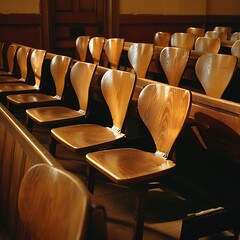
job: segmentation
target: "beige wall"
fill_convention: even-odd
[[[0,0],[0,13],[5,14],[17,13],[17,14],[21,13],[28,14],[40,14],[39,3],[40,0]]]

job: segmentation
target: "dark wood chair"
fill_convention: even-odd
[[[202,37],[198,37],[195,42],[194,46],[194,50],[201,52],[218,53],[220,49],[221,45],[221,43],[220,38]]]
[[[78,99],[79,110],[75,110],[71,108],[64,106],[48,106],[44,107],[32,108],[26,110],[27,118],[27,127],[29,131],[32,131],[32,126],[34,122],[41,125],[50,125],[51,127],[59,125],[63,125],[80,122],[79,121],[87,118],[87,114],[89,98],[89,92],[91,81],[93,77],[96,68],[95,64],[77,61],[74,64],[71,69],[70,76],[71,83],[76,95]],[[70,98],[71,96],[67,96]]]
[[[22,85],[16,83],[13,88],[9,88],[8,92],[7,101],[9,109],[13,107],[22,107],[27,108],[54,104],[55,105],[60,103],[62,96],[65,84],[65,79],[72,59],[70,57],[59,55],[53,55],[50,65],[50,69],[51,75],[53,79],[55,90],[55,95],[51,95],[44,92],[34,86],[29,85],[29,86],[25,92],[22,89]],[[27,90],[31,90],[30,93]],[[43,79],[41,79],[42,84]],[[1,87],[2,83],[0,86]]]
[[[105,41],[105,38],[103,37],[94,37],[90,39],[89,44],[89,50],[92,57],[93,63],[97,65],[100,65],[100,62],[103,49]]]
[[[198,79],[202,85],[205,91],[206,95],[211,96],[209,97],[221,98],[224,92],[228,85],[231,80],[235,70],[236,70],[237,61],[237,57],[232,55],[206,53],[198,58],[198,59],[195,66],[195,71]]]
[[[190,54],[190,50],[186,48],[169,47],[165,47],[160,53],[159,61],[160,61],[163,70],[167,78],[169,84],[173,86],[179,86],[181,79],[188,62]]]
[[[153,44],[141,43],[134,43],[129,47],[128,54],[128,58],[131,65],[135,72],[138,77],[145,78],[147,73],[147,71],[153,55]]]
[[[172,47],[176,47],[190,49],[190,50],[193,49],[196,38],[196,36],[195,34],[179,32],[175,32],[177,33],[172,34],[170,41],[170,43]]]
[[[154,40],[153,42],[155,46],[165,47],[169,46],[171,37],[171,33],[169,32],[156,32],[154,36]]]
[[[159,181],[162,175],[170,174],[175,169],[175,164],[170,158],[171,152],[173,145],[181,131],[188,116],[191,104],[191,93],[187,90],[163,84],[149,84],[140,93],[138,101],[138,108],[139,114],[152,136],[156,148],[155,152],[149,152],[134,148],[122,148],[92,152],[86,155],[86,160],[90,167],[88,179],[88,188],[92,193],[94,189],[94,174],[95,170],[103,174],[116,184],[125,185],[130,185],[135,184],[137,191],[135,212],[136,218],[135,217],[134,234],[133,239],[139,240],[142,239],[144,223],[144,197],[145,191],[148,187],[148,182]]]
[[[83,154],[85,160],[85,153],[91,151],[112,146],[119,143],[125,139],[125,134],[121,132],[128,109],[128,106],[132,95],[135,84],[136,75],[132,73],[127,72],[118,70],[108,70],[102,78],[101,83],[101,90],[104,98],[109,109],[112,121],[112,127],[106,127],[101,125],[95,124],[81,124],[61,127],[57,128],[53,128],[51,131],[51,135],[50,152],[55,156],[56,148],[56,144],[61,143],[65,147],[75,152],[79,152]]]
[[[90,36],[79,36],[78,38],[77,36],[76,43],[76,48],[79,58],[80,61],[84,61],[85,63],[87,56],[88,48],[89,44]]]

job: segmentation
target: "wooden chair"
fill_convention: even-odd
[[[205,28],[195,27],[188,27],[186,32],[192,34],[193,34],[197,37],[203,37],[205,33]]]
[[[92,57],[93,61],[94,64],[99,65],[100,63],[102,53],[105,40],[105,38],[103,37],[94,37],[90,39],[89,44],[89,50]]]
[[[79,122],[87,117],[87,113],[89,97],[89,91],[92,78],[94,74],[96,68],[95,64],[78,61],[71,67],[70,77],[71,83],[78,99],[79,106],[79,110],[75,110],[64,106],[50,106],[35,108],[31,108],[26,110],[27,118],[27,127],[30,132],[32,131],[32,126],[33,122],[43,125],[48,125],[55,126],[60,124],[63,125]]]
[[[78,38],[77,36],[76,43],[76,49],[79,56],[79,60],[85,62],[87,57],[87,53],[89,44],[90,36],[79,36]]]
[[[124,139],[125,135],[122,131],[122,129],[128,108],[129,103],[132,95],[135,84],[136,76],[135,74],[123,71],[117,70],[108,70],[102,78],[101,83],[101,87],[102,93],[110,112],[112,121],[112,127],[105,127],[100,125],[94,124],[81,124],[55,128],[51,129],[51,135],[50,152],[55,156],[57,142],[61,143],[64,146],[72,151],[77,152],[82,152],[85,159],[85,153],[91,151],[99,149],[108,147],[118,143]]]
[[[46,164],[38,164],[28,170],[22,180],[19,192],[18,205],[21,220],[28,231],[29,231],[31,239],[60,239],[65,240],[80,239],[84,240],[87,232],[88,219],[90,212],[90,206],[91,202],[90,195],[85,185],[80,179],[69,172]]]
[[[181,131],[189,113],[191,102],[191,94],[189,90],[174,87],[169,85],[161,84],[149,84],[140,93],[138,101],[138,108],[139,114],[152,136],[155,143],[156,149],[155,153],[149,152],[134,148],[124,148],[105,150],[89,153],[86,156],[86,160],[90,167],[88,179],[88,188],[92,193],[94,189],[94,171],[96,170],[103,174],[116,184],[125,185],[131,185],[135,184],[137,191],[135,213],[136,216],[135,221],[133,238],[138,240],[142,239],[144,223],[144,192],[148,187],[148,182],[159,181],[162,175],[170,174],[175,169],[175,163],[169,158],[171,153],[172,147]]]
[[[207,37],[216,38],[220,38],[220,40],[227,40],[227,34],[226,32],[216,31],[206,31],[205,35],[203,36]]]
[[[111,38],[107,40],[104,46],[104,50],[109,62],[109,64],[108,64],[111,69],[118,69],[118,67],[121,55],[124,45],[124,39],[122,38]]]
[[[156,32],[154,36],[154,45],[156,46],[165,47],[169,46],[171,37],[171,33],[167,32]]]
[[[221,98],[231,79],[236,68],[237,60],[236,56],[229,55],[223,54],[214,54],[208,53],[199,57],[196,63],[195,67],[195,71],[197,76],[205,91],[206,95],[217,98]]]
[[[4,54],[5,42],[0,42],[0,71],[1,71],[5,70],[4,61]]]
[[[240,68],[240,39],[238,40],[232,45],[231,49],[231,53],[232,55],[237,57],[238,59],[238,68]]]
[[[130,47],[128,51],[128,58],[130,63],[132,67],[136,73],[138,77],[145,78],[147,71],[153,55],[153,44],[141,43],[133,43]]]
[[[18,46],[17,44],[13,43],[9,45],[7,49],[7,66],[8,70],[1,69],[0,72],[0,76],[13,76],[14,74],[15,58],[17,52]]]
[[[235,42],[236,41],[240,39],[240,32],[235,32],[231,35],[230,40]]]
[[[189,49],[193,49],[196,38],[197,37],[193,34],[187,33],[176,32],[178,33],[174,33],[171,37],[171,41],[170,39],[171,45],[172,47],[176,47]]]
[[[219,38],[203,37],[198,37],[195,42],[194,49],[195,50],[201,52],[218,53],[220,49],[221,45],[221,42]]]
[[[33,107],[51,105],[55,105],[60,103],[62,96],[64,88],[65,82],[65,78],[69,69],[70,64],[72,59],[70,57],[59,55],[54,55],[52,59],[50,64],[50,68],[51,76],[53,79],[55,90],[55,95],[51,95],[44,92],[40,89],[38,89],[34,86],[29,85],[29,89],[31,88],[32,92],[22,91],[21,84],[15,84],[15,87],[9,88],[9,93],[7,97],[7,103],[10,110],[13,107],[22,107],[26,108]],[[42,84],[43,79],[41,79]]]
[[[161,64],[163,70],[167,78],[169,84],[173,86],[178,86],[181,80],[183,74],[188,62],[190,53],[190,50],[185,48],[169,47],[165,47],[160,53],[159,60]]]
[[[227,36],[227,39],[230,39],[232,30],[232,27],[226,26],[215,26],[213,30],[214,31],[225,32]]]

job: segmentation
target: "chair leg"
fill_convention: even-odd
[[[57,142],[52,136],[51,138],[49,146],[49,150],[50,152],[54,157],[56,154],[56,148]]]
[[[33,122],[28,116],[26,119],[26,127],[30,133],[31,131],[32,133],[33,126]]]
[[[86,177],[86,180],[88,189],[92,194],[94,193],[94,189],[95,175],[95,169],[89,165],[88,166]]]
[[[133,240],[142,240],[143,238],[144,220],[145,201],[145,194],[146,188],[145,190],[145,185],[139,184],[137,184],[136,198],[135,218],[134,231],[133,236]]]

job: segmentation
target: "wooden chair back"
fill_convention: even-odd
[[[214,31],[225,32],[227,36],[227,39],[230,39],[232,31],[232,27],[228,26],[215,26],[213,30]]]
[[[236,41],[240,39],[240,32],[235,32],[231,35],[230,40],[235,42]]]
[[[81,239],[85,239],[88,218],[90,206],[90,196],[84,184],[77,177],[66,171],[46,164],[38,164],[28,170],[22,180],[19,192],[18,206],[21,220],[26,227],[30,234],[31,239],[60,239],[64,240]]]
[[[32,69],[33,71],[35,83],[35,86],[38,90],[40,86],[40,84],[42,73],[42,68],[43,62],[45,58],[47,51],[42,49],[34,49],[31,54],[30,60]]]
[[[145,124],[152,136],[156,146],[156,154],[160,154],[166,157],[169,153],[176,139],[181,131],[189,113],[190,108],[191,104],[191,94],[189,90],[184,89],[162,84],[148,84],[142,91],[139,96],[138,103],[138,110],[141,118]]]
[[[19,67],[20,73],[20,78],[24,80],[26,80],[28,71],[28,59],[30,52],[30,47],[27,47],[23,46],[18,49],[16,55],[17,53],[17,62]]]
[[[195,27],[188,27],[186,32],[192,34],[193,34],[197,37],[203,37],[205,33],[205,28]]]
[[[159,61],[160,61],[163,70],[167,78],[169,84],[173,86],[178,86],[180,82],[185,69],[187,65],[190,53],[190,50],[185,48],[167,47],[165,47],[160,53]]]
[[[220,38],[220,40],[227,40],[227,34],[226,32],[216,31],[206,31],[205,35],[203,36],[207,37],[216,38]]]
[[[92,57],[93,61],[94,64],[99,65],[100,63],[102,52],[105,40],[105,38],[103,37],[94,37],[90,39],[89,44],[89,50]]]
[[[82,61],[86,61],[88,48],[90,39],[90,36],[79,36],[78,38],[77,36],[76,43],[76,49],[78,53],[79,57],[79,60]]]
[[[112,119],[113,123],[113,127],[120,132],[122,128],[126,115],[128,108],[129,103],[135,86],[136,76],[135,74],[124,71],[116,70],[111,69],[106,72],[102,78],[101,83],[101,87],[102,93],[111,114]]]
[[[71,62],[71,58],[66,56],[60,55],[55,55],[51,61],[50,68],[51,73],[54,81],[56,93],[56,98],[61,99],[63,92],[65,84],[65,78],[67,73],[69,69],[69,66]]]
[[[171,37],[171,46],[176,47],[189,49],[193,49],[196,38],[197,37],[193,34],[187,33],[176,32],[178,33],[174,33]]]
[[[108,59],[110,66],[110,68],[114,69],[118,69],[118,67],[121,55],[124,45],[124,39],[122,38],[111,38],[107,40],[104,46],[105,53]]]
[[[154,36],[154,45],[156,46],[165,47],[169,46],[171,37],[171,33],[169,32],[156,32]]]
[[[74,64],[71,69],[70,76],[71,83],[76,94],[77,95],[80,111],[85,114],[86,114],[88,106],[89,94],[90,84],[96,68],[95,64],[78,61],[79,62],[74,63]]]
[[[237,57],[232,55],[220,54],[216,54],[206,53],[198,58],[198,59],[195,66],[195,70],[196,74],[206,93],[206,95],[217,98],[221,98],[231,79],[236,68],[237,61]]]
[[[11,75],[12,74],[14,73],[15,61],[15,57],[18,49],[18,45],[14,43],[13,43],[11,44],[10,44],[7,50],[7,57],[8,71]]]
[[[130,63],[132,67],[136,73],[138,77],[140,77],[145,78],[147,71],[153,55],[153,44],[141,43],[133,43],[130,47],[128,51],[128,58]]]
[[[240,39],[238,40],[232,45],[231,49],[231,53],[232,55],[237,57],[238,59],[238,68],[240,68]]]
[[[4,67],[4,55],[3,57],[4,53],[4,50],[5,42],[0,42],[0,68],[1,70],[4,69],[5,65]]]
[[[195,42],[194,49],[201,52],[218,53],[220,49],[221,45],[221,42],[219,38],[203,37],[198,37]]]

